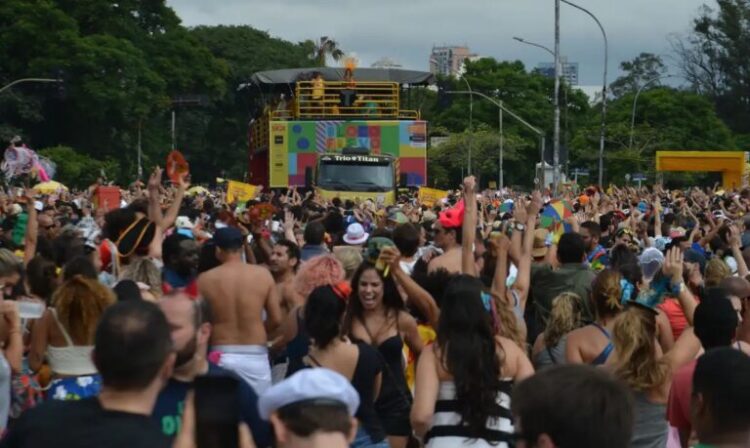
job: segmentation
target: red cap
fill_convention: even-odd
[[[462,226],[465,206],[464,205],[464,201],[460,200],[454,207],[442,212],[440,212],[438,220],[443,228],[457,228]]]

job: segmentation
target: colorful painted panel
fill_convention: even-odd
[[[387,154],[401,159],[400,172],[406,174],[409,186],[420,186],[426,184],[426,139],[427,133],[425,121],[363,121],[278,121],[270,123],[271,173],[271,187],[285,187],[291,185],[304,185],[305,168],[314,167],[317,154],[334,152],[339,153],[345,148],[365,148],[372,154]],[[282,171],[288,173],[283,176]]]

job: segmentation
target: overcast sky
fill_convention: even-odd
[[[295,42],[326,35],[335,38],[346,52],[355,52],[364,67],[382,57],[388,57],[408,68],[428,70],[428,54],[433,45],[468,45],[474,53],[503,60],[522,60],[528,68],[552,58],[544,51],[515,42],[511,37],[518,36],[553,48],[554,42],[554,0],[214,0],[167,0],[187,26],[227,24],[252,26],[278,37]],[[578,4],[590,10],[602,23],[609,37],[609,83],[617,77],[619,63],[645,52],[660,54],[668,60],[671,53],[670,35],[687,33],[702,3],[715,4],[714,0],[577,0]],[[580,85],[602,84],[603,45],[600,31],[590,16],[561,3],[561,53],[580,65]]]

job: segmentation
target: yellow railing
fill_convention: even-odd
[[[301,81],[296,84],[295,97],[294,103],[271,112],[272,119],[419,119],[420,115],[416,110],[400,110],[400,91],[398,83],[388,82],[338,82],[316,81]]]

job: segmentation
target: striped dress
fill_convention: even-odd
[[[502,379],[501,389],[497,397],[497,403],[500,409],[500,417],[488,419],[485,432],[480,439],[472,439],[469,435],[467,429],[460,424],[461,416],[457,411],[458,407],[455,391],[455,384],[451,381],[445,381],[441,382],[431,426],[425,437],[425,448],[432,448],[466,447],[475,448],[508,448],[513,446],[513,436],[514,430],[510,408],[511,401],[512,379]]]

